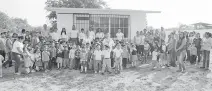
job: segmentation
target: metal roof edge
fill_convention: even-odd
[[[103,9],[89,8],[61,8],[49,7],[45,7],[46,10],[51,11],[56,11],[56,12],[60,10],[86,10],[97,11],[95,10],[104,11],[121,11],[128,12],[126,11],[135,12],[139,12],[152,13],[161,13],[161,11],[151,11],[139,10],[125,9]]]

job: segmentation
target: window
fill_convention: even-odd
[[[124,37],[127,38],[128,38],[129,32],[129,15],[116,15],[100,14],[74,14],[74,24],[76,27],[78,29],[85,28],[83,29],[88,30],[90,26],[91,27],[95,30],[93,31],[95,31],[100,28],[100,29],[104,31],[102,32],[109,33],[111,34],[109,35],[113,38],[117,37],[116,36],[117,31],[118,33],[118,29],[121,29],[124,34]]]

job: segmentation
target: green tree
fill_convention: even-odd
[[[12,25],[13,27],[13,25],[12,21],[11,21],[9,16],[6,14],[2,12],[0,12],[0,29],[9,29],[10,31],[11,27]]]
[[[46,5],[48,7],[64,8],[108,8],[107,3],[102,0],[47,0]],[[57,18],[56,13],[55,11],[51,11],[47,16],[50,21],[52,25],[52,28],[50,29],[54,30],[55,29],[57,24],[55,23],[57,23],[56,20]]]

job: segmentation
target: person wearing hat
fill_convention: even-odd
[[[102,73],[104,76],[104,73],[107,66],[109,73],[111,73],[111,60],[110,55],[111,51],[109,45],[105,45],[105,49],[102,51],[103,55],[102,53],[103,57],[103,62],[102,69]]]

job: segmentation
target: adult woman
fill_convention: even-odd
[[[84,39],[83,40],[83,44],[88,44],[86,43],[91,44],[91,40],[92,41],[89,36],[89,31],[87,31]]]
[[[72,26],[72,31],[70,31],[70,35],[69,38],[70,36],[70,41],[76,44],[78,39],[77,40],[78,34],[78,32],[80,31],[76,30],[75,25]]]
[[[15,74],[20,75],[19,71],[19,67],[21,63],[21,57],[23,54],[23,50],[24,44],[23,46],[24,37],[23,36],[19,36],[18,38],[19,39],[15,41],[13,45],[12,52],[12,59],[15,60]]]
[[[176,39],[177,41],[176,36],[174,31],[170,36],[170,40],[168,44],[168,48],[170,55],[171,60],[170,61],[170,66],[171,66],[175,67],[176,65]]]
[[[104,38],[104,34],[100,28],[98,30],[97,28],[96,38],[103,39]]]
[[[91,40],[92,42],[95,38],[95,31],[94,33],[93,28],[90,28],[88,34],[89,32],[89,37]]]
[[[139,33],[139,30],[138,32],[137,30],[136,35],[134,38],[134,42],[136,46],[137,52],[139,54],[141,54],[141,44],[140,46],[141,42],[141,37]]]
[[[84,29],[82,28],[80,33],[79,34],[78,39],[80,47],[81,46],[83,41],[84,38],[85,40],[86,35]]]
[[[210,50],[212,46],[212,42],[211,35],[209,32],[206,32],[205,35],[205,39],[204,39],[202,44],[203,58],[203,67],[200,68],[205,68],[207,71],[209,69],[210,59]]]
[[[145,36],[143,32],[144,31],[140,31],[140,38],[141,38],[140,42],[141,40],[140,44],[141,48],[141,53],[143,57],[144,54],[144,48]]]
[[[64,28],[62,28],[60,39],[65,40],[63,41],[68,41],[68,37],[66,31],[66,29]]]
[[[179,70],[176,71],[179,72],[185,72],[185,68],[184,59],[186,55],[186,40],[185,35],[182,31],[181,33],[180,31],[179,38],[177,41],[176,50],[177,54],[176,52],[178,63],[179,61]]]
[[[196,35],[196,39],[195,37],[193,42],[195,43],[195,46],[197,49],[198,63],[196,64],[199,64],[201,57],[200,58],[201,50],[200,52],[201,48],[201,44],[202,40],[200,37],[200,33],[197,33]]]
[[[118,29],[118,32],[116,34],[117,40],[120,41],[118,42],[123,41],[124,37],[124,35],[121,31],[121,29]]]

